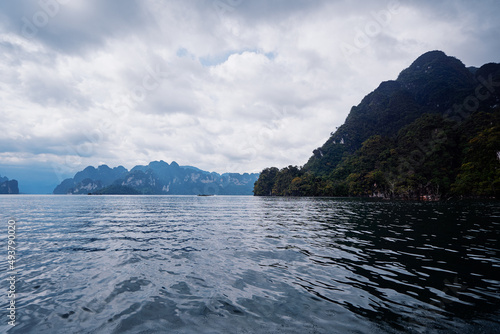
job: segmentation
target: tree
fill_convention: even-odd
[[[259,196],[272,196],[272,190],[276,181],[276,178],[279,172],[279,169],[275,167],[271,167],[263,170],[260,174],[259,179],[255,182],[254,187],[254,195]]]
[[[500,127],[498,126],[486,129],[470,140],[466,152],[465,158],[452,189],[455,194],[465,196],[496,197],[500,197]]]

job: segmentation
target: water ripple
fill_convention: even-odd
[[[167,196],[0,196],[1,219],[18,218],[18,280],[17,284],[18,326],[11,328],[0,322],[0,331],[11,333],[264,333],[320,333],[469,332],[475,330],[486,333],[500,331],[500,256],[500,206],[497,202],[434,203],[386,202],[342,199]],[[6,263],[1,263],[2,279],[6,278]]]

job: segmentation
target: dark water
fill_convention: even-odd
[[[381,202],[340,199],[303,199],[239,197],[73,196],[0,196],[0,207],[4,233],[0,266],[2,275],[0,332],[17,333],[401,333],[500,333],[500,204],[472,202],[451,203]],[[17,217],[18,262],[17,301],[17,327],[7,325],[7,222],[9,217]]]

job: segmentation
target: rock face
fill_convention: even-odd
[[[18,181],[16,180],[10,180],[6,177],[1,177],[0,175],[0,194],[19,194]]]
[[[122,177],[128,173],[128,170],[121,166],[110,169],[107,165],[102,165],[97,168],[90,166],[75,174],[73,178],[65,180],[54,189],[53,194],[86,194],[90,192],[93,192],[104,187],[109,186],[116,180]]]
[[[55,188],[54,194],[85,194],[89,193],[106,194],[132,194],[197,195],[217,194],[222,195],[252,195],[254,184],[260,174],[246,174],[228,173],[222,174],[207,172],[191,166],[179,166],[175,161],[170,164],[163,161],[155,161],[145,166],[139,165],[128,171],[123,167],[110,168],[104,165],[97,168],[89,167],[82,171],[77,173],[74,178],[65,180]]]

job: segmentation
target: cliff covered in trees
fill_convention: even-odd
[[[303,167],[289,166],[280,170],[274,167],[264,169],[254,187],[254,194],[264,196],[372,196],[390,198],[426,199],[434,200],[452,196],[479,197],[500,197],[500,64],[490,63],[478,68],[467,68],[460,60],[446,55],[440,51],[433,51],[420,56],[411,66],[400,73],[397,80],[384,82],[375,90],[364,98],[359,105],[352,108],[344,124],[333,133],[323,146],[315,149],[310,159]]]

